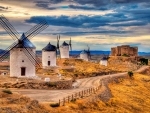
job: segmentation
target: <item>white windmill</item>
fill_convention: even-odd
[[[84,50],[80,53],[80,59],[82,59],[86,61],[88,61],[88,52]]]
[[[82,59],[86,61],[92,60],[91,59],[90,48],[91,47],[87,46],[88,48],[87,52],[86,50],[83,50],[80,54],[80,59]]]
[[[39,69],[38,68],[37,66],[41,67],[40,63],[39,62],[36,57],[35,50],[36,52],[36,48],[30,41],[30,39],[37,35],[38,33],[42,31],[46,28],[48,27],[48,25],[46,21],[43,21],[38,24],[25,33],[23,33],[20,39],[20,35],[15,29],[3,15],[1,16],[0,17],[0,23],[2,26],[7,32],[14,40],[15,42],[6,49],[0,57],[0,62],[9,57],[9,53],[10,55],[10,77],[31,77],[35,76],[35,69]]]
[[[57,39],[57,48],[60,54],[60,58],[69,58],[69,48],[72,52],[72,50],[71,37],[69,43],[69,44],[64,41],[62,45],[59,47],[60,34],[59,37]]]
[[[52,45],[49,43],[48,44],[48,45],[42,49],[42,64],[43,68],[49,67],[52,66],[56,66],[56,60],[57,54],[57,50],[56,46]]]
[[[108,64],[108,57],[104,55],[100,61],[100,65],[102,65],[107,66]]]

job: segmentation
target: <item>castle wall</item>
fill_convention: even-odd
[[[138,56],[138,47],[131,47],[128,45],[121,45],[123,46],[119,46],[111,48],[111,55],[114,56],[121,56],[125,54],[127,55],[134,56]]]
[[[63,58],[69,58],[69,46],[60,46],[60,57]]]
[[[48,61],[50,61],[50,66],[56,66],[56,51],[42,51],[42,64],[43,68],[50,67],[48,65]]]
[[[29,59],[30,57],[31,59],[30,55],[28,58],[25,53],[24,53],[22,48],[13,48],[10,52],[10,77],[22,77],[21,74],[21,67],[25,67],[26,71],[25,72],[25,77],[35,76],[35,67]],[[33,49],[29,48],[29,52],[31,49],[35,54],[35,49]],[[33,56],[34,58],[36,57],[34,56]],[[35,61],[34,62],[35,64]]]

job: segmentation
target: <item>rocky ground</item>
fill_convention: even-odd
[[[32,100],[29,98],[16,93],[12,94],[5,93],[0,90],[0,113],[49,113],[49,111],[45,109],[45,107],[40,104],[39,103],[37,100]]]

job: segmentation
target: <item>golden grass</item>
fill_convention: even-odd
[[[105,113],[150,113],[150,76],[140,74],[136,73],[134,76],[134,79],[128,79],[130,78],[124,79],[120,79],[118,84],[114,82],[109,84],[109,89],[110,87],[113,97],[109,101],[105,103],[100,100],[96,100],[95,102],[88,102],[84,100],[78,100],[74,103],[67,104],[66,106],[57,108],[52,108],[53,113],[63,113],[65,110],[65,113]]]

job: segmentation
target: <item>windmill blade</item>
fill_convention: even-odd
[[[26,52],[27,52],[28,58],[32,59],[40,68],[41,66],[39,61],[41,60],[37,57],[36,53],[33,52],[31,48],[25,48],[24,45],[28,45],[28,43],[24,44],[23,47],[24,47]],[[26,38],[27,42],[29,42],[28,37],[27,40]]]
[[[6,31],[13,39],[14,40],[18,39],[16,40],[18,40],[20,35],[19,34],[16,30],[4,16],[5,15],[1,15],[0,18],[0,23],[1,25]]]
[[[23,51],[24,53],[31,62],[35,67],[41,67],[41,66],[36,59],[34,55],[36,54],[33,51],[31,52],[30,48],[23,48]],[[36,65],[36,64],[38,64]],[[33,53],[32,52],[33,52]]]
[[[14,42],[14,43],[7,48],[6,48],[2,54],[1,56],[0,54],[0,62],[1,62],[5,59],[6,59],[8,54],[10,51],[11,50],[19,44],[16,42]]]
[[[47,22],[48,21],[43,20],[45,21],[41,21],[38,25],[35,26],[25,33],[26,38],[31,39],[32,38],[45,29],[49,26]]]
[[[90,48],[87,44],[88,50],[89,51],[87,51],[89,59],[91,59]]]
[[[70,45],[70,49],[72,52],[72,47],[71,38],[70,36],[69,47]]]
[[[60,37],[57,36],[57,48],[59,51],[59,43]]]

